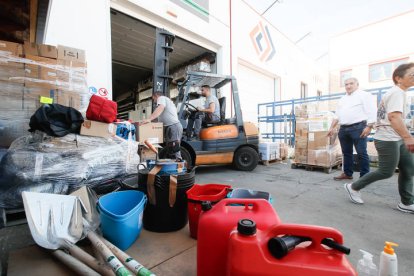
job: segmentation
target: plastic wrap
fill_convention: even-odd
[[[342,153],[339,144],[335,145],[325,149],[315,150],[308,149],[307,154],[307,164],[310,165],[314,165],[328,168],[337,165],[341,163],[342,157]]]
[[[76,189],[85,185],[93,187],[109,179],[136,172],[139,159],[137,152],[138,145],[134,140],[127,141],[117,137],[109,139],[71,134],[59,138],[48,136],[41,132],[35,132],[34,134],[18,138],[12,144],[1,160],[0,167],[0,208],[16,208],[22,205],[21,191],[28,191],[45,192],[59,194],[67,194]]]
[[[44,103],[57,103],[66,106],[72,107],[82,112],[86,110],[90,96],[87,86],[86,79],[86,64],[74,61],[58,60],[34,56],[28,56],[24,58],[12,54],[12,52],[0,50],[0,147],[8,147],[14,139],[27,134],[29,119],[38,108]]]
[[[330,126],[334,117],[333,113],[328,111],[320,112],[313,112],[313,105],[302,105],[300,110],[299,108],[295,111],[300,113],[302,117],[296,120],[295,141],[295,162],[302,164],[312,165],[329,168],[341,163],[342,153],[337,135],[328,136]]]

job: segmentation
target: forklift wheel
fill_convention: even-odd
[[[187,166],[187,170],[195,166],[194,165],[191,155],[187,149],[182,146],[180,148],[182,159],[186,161]],[[159,154],[159,158],[162,159],[168,158],[167,154],[167,150],[165,146],[164,148],[162,148]]]
[[[251,171],[255,169],[258,163],[259,159],[258,153],[253,148],[245,146],[246,147],[239,148],[236,152],[234,156],[233,163],[234,168],[238,170],[245,171]]]
[[[181,146],[180,148],[182,159],[186,161],[187,167],[187,169],[193,168],[194,166],[194,165],[191,155],[187,149]]]

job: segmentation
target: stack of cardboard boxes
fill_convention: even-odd
[[[0,98],[0,143],[0,147],[8,147],[15,138],[27,134],[31,115],[43,104],[57,103],[78,109],[86,108],[88,101],[88,91],[86,81],[86,71],[85,54],[83,50],[60,46],[56,47],[31,43],[20,44],[7,41],[0,41]]]
[[[298,163],[305,164],[307,163],[308,149],[308,123],[306,118],[301,117],[296,119],[295,141],[295,162]]]
[[[331,112],[314,112],[315,109],[308,106],[296,108],[296,117],[297,115],[295,138],[296,136],[295,151],[295,162],[300,164],[313,165],[328,168],[339,164],[342,159],[341,149],[336,135],[328,138],[328,132],[334,116]]]

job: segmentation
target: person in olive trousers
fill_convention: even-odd
[[[414,138],[409,131],[407,125],[413,122],[406,119],[409,112],[407,101],[406,93],[410,87],[414,86],[414,63],[408,63],[398,66],[395,70],[392,77],[395,86],[389,89],[383,97],[378,109],[377,115],[376,132],[374,136],[374,140],[375,146],[378,152],[379,164],[378,169],[363,176],[353,183],[345,184],[344,187],[353,203],[362,204],[364,203],[361,196],[360,190],[373,182],[384,179],[389,178],[394,175],[395,167],[399,167],[398,186],[401,201],[397,206],[398,210],[408,213],[414,213],[414,200],[413,185],[414,163],[413,157],[414,149]]]

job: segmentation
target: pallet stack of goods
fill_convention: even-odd
[[[88,101],[88,91],[86,81],[86,71],[85,54],[83,50],[61,46],[40,45],[32,43],[21,44],[7,41],[0,41],[0,94],[2,101],[0,101],[0,147],[8,147],[15,138],[27,134],[30,118],[41,105],[55,103],[75,108],[79,110],[86,109]]]
[[[308,163],[307,162],[308,134],[308,123],[307,119],[308,116],[307,105],[296,106],[295,113],[296,117],[295,140],[295,160],[294,158],[295,163],[304,164]]]
[[[330,168],[336,166],[340,164],[342,159],[342,155],[339,140],[336,135],[329,137],[328,136],[329,129],[333,119],[333,114],[329,112],[320,112],[318,113],[313,113],[308,115],[308,153],[307,164],[310,165],[321,166],[319,167]]]
[[[288,156],[288,150],[289,148],[287,144],[279,142],[271,142],[263,141],[259,143],[259,155],[261,162],[265,165],[286,159]]]
[[[262,161],[264,165],[268,165],[271,163],[281,159],[280,156],[280,143],[276,142],[263,142],[259,143],[259,152],[260,160]]]
[[[295,163],[300,165],[313,166],[325,168],[331,168],[341,164],[342,157],[340,145],[336,135],[328,138],[328,132],[334,116],[332,112],[317,112],[315,107],[308,105],[303,105],[296,108],[295,152]]]

